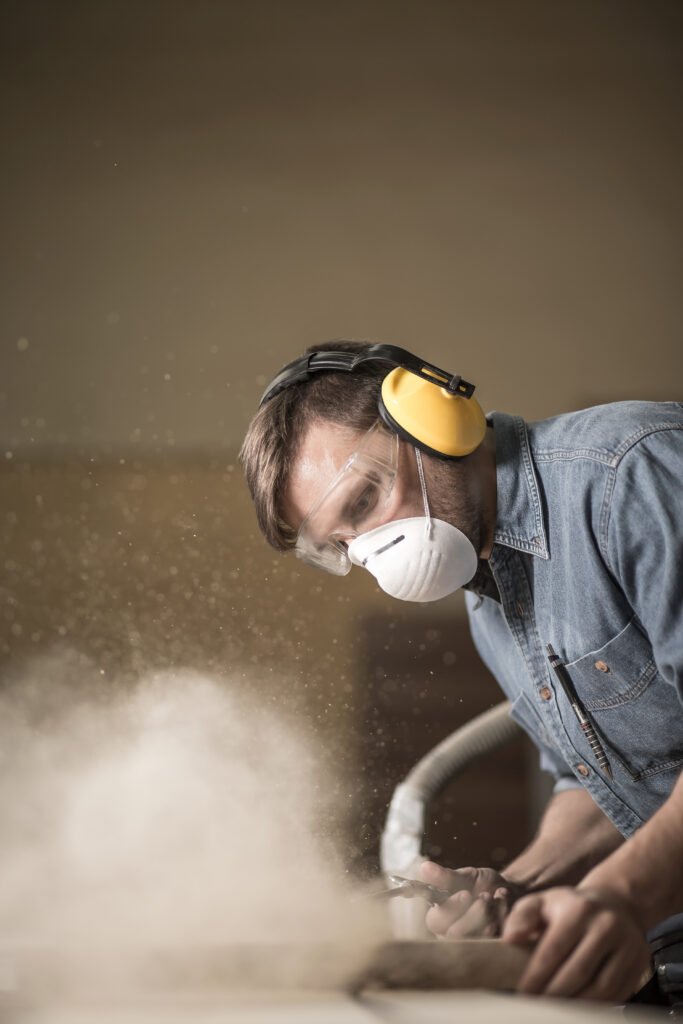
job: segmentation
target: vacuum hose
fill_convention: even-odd
[[[380,856],[381,869],[385,876],[393,874],[412,878],[417,867],[423,859],[421,850],[427,806],[454,776],[474,761],[512,740],[519,734],[520,728],[509,716],[509,701],[504,701],[475,718],[454,732],[440,743],[417,763],[394,792],[381,839]]]

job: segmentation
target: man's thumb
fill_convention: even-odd
[[[472,892],[478,875],[477,869],[471,867],[455,869],[446,868],[429,861],[424,861],[420,867],[420,876],[421,880],[436,887],[445,889],[453,893],[463,890]]]
[[[421,880],[431,885],[447,889],[451,888],[453,876],[453,872],[449,869],[430,861],[425,861],[420,865],[419,872]]]

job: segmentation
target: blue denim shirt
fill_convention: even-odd
[[[582,785],[626,837],[639,827],[668,798],[683,764],[683,404],[624,402],[584,410],[532,424],[505,414],[492,414],[497,456],[497,520],[490,566],[502,600],[465,594],[475,646],[512,703],[511,716],[527,731],[541,752],[541,766],[556,775],[556,790]],[[548,642],[566,664],[571,681],[600,736],[613,771],[613,780],[601,773],[586,738],[546,658]]]

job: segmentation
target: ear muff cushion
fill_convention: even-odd
[[[484,438],[486,431],[486,422],[484,413],[476,399],[451,395],[439,386],[423,379],[400,367],[391,371],[383,380],[381,392],[382,403],[389,416],[401,429],[404,436],[408,436],[421,445],[447,457],[459,457],[469,454],[477,448]]]

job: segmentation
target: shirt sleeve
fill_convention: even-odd
[[[555,778],[555,783],[552,791],[553,795],[572,789],[582,789],[584,788],[573,775],[562,775]]]
[[[607,561],[650,642],[659,673],[664,680],[676,688],[683,704],[683,419],[678,425],[671,424],[644,437],[624,454],[614,472],[612,491],[607,504],[605,536]]]

